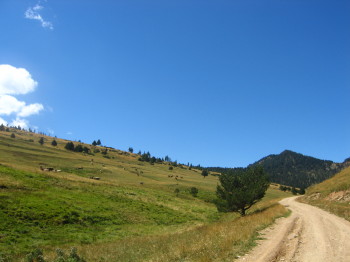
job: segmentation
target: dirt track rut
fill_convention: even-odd
[[[292,197],[281,200],[280,203],[290,209],[293,213],[287,218],[279,218],[274,225],[261,232],[263,238],[255,248],[248,254],[238,259],[237,261],[262,262],[278,261],[303,262],[350,262],[350,222],[315,207],[295,201],[296,197]]]

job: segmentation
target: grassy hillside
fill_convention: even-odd
[[[177,260],[181,256],[187,256],[195,262],[205,256],[205,252],[197,253],[202,249],[209,249],[216,253],[212,257],[231,257],[252,245],[256,230],[272,222],[275,217],[285,214],[286,210],[276,204],[276,200],[288,194],[270,188],[265,199],[250,211],[252,215],[242,219],[233,214],[225,215],[219,214],[212,202],[215,197],[215,190],[218,180],[216,176],[201,177],[200,171],[183,166],[174,167],[169,171],[169,163],[158,163],[154,164],[138,161],[138,155],[109,148],[107,154],[100,153],[107,148],[82,144],[91,150],[92,154],[78,153],[63,149],[67,141],[55,138],[57,146],[50,145],[54,138],[12,129],[11,132],[0,132],[0,252],[15,260],[37,247],[43,248],[50,257],[56,247],[65,248],[75,246],[90,261],[142,261],[159,257],[159,261]],[[239,228],[247,233],[233,237],[225,234],[217,235],[218,227],[223,233],[232,228],[236,228],[241,222],[244,226]],[[193,197],[188,190],[195,185],[199,190],[198,197]],[[197,246],[198,237],[207,241],[204,246]],[[179,250],[170,254],[168,249],[176,250],[174,240]],[[44,145],[39,144],[40,137],[44,137]],[[50,167],[55,171],[44,171]],[[90,179],[97,176],[100,180]],[[15,138],[10,137],[13,131]],[[214,248],[218,245],[224,246],[219,248]],[[188,242],[194,243],[192,247]]]
[[[317,185],[312,186],[307,190],[307,194],[301,199],[301,201],[317,206],[333,213],[346,219],[350,221],[350,205],[349,207],[350,199],[350,167],[347,167],[339,173],[333,177]]]

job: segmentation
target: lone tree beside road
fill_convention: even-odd
[[[258,166],[242,169],[237,169],[233,170],[228,173],[224,173],[218,177],[221,184],[217,186],[217,189],[216,193],[218,198],[215,203],[219,212],[237,212],[241,214],[241,216],[245,216],[248,209],[264,197],[266,191],[269,186],[269,182],[267,174],[264,171],[262,167]]]

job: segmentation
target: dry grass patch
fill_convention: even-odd
[[[177,233],[126,239],[111,243],[103,243],[80,246],[78,249],[79,253],[88,261],[123,261],[127,262],[144,261],[160,262],[167,261],[231,261],[239,255],[243,254],[253,247],[258,236],[258,231],[273,223],[276,218],[287,214],[287,210],[282,206],[278,204],[273,205],[244,217],[237,217],[230,221],[215,223],[190,229]]]
[[[349,199],[350,183],[350,167],[343,170],[331,178],[319,184],[313,186],[307,189],[307,194],[303,197],[298,200],[321,208],[330,212],[346,219],[350,221],[350,203]]]

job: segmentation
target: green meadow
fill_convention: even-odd
[[[0,258],[10,261],[22,261],[26,254],[36,248],[41,248],[49,261],[54,260],[55,248],[68,249],[74,246],[87,261],[222,261],[229,260],[245,252],[254,245],[258,230],[272,223],[276,217],[284,216],[289,212],[276,201],[290,195],[271,186],[264,199],[251,209],[246,217],[241,218],[236,214],[219,214],[214,204],[216,186],[218,182],[217,174],[211,174],[203,179],[200,170],[192,169],[184,165],[179,165],[170,170],[167,162],[152,164],[138,160],[138,155],[115,149],[83,144],[92,151],[88,154],[69,151],[63,148],[68,141],[47,136],[16,130],[10,132],[0,131]],[[197,187],[199,192],[197,198],[190,194],[190,187]],[[57,146],[50,145],[53,139],[59,142]],[[40,137],[44,137],[44,145],[39,144]],[[50,167],[55,171],[43,171]],[[15,133],[15,138],[11,138],[11,133]],[[107,149],[107,154],[100,153]]]

